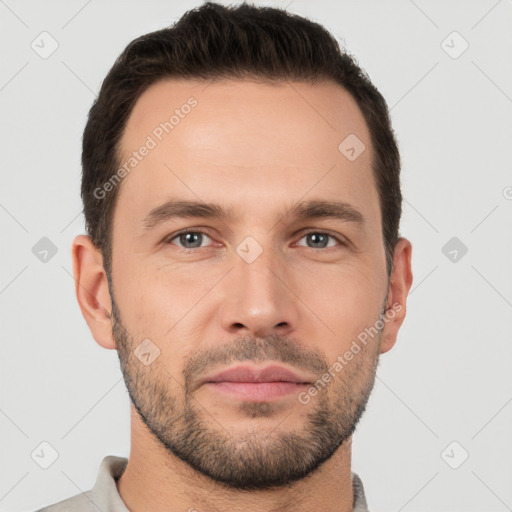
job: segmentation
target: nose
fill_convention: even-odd
[[[225,331],[239,335],[251,335],[255,337],[262,337],[274,334],[286,335],[297,329],[298,317],[298,305],[299,299],[296,294],[296,284],[290,268],[279,254],[273,254],[271,249],[266,249],[253,261],[241,257],[238,253],[234,255],[234,267],[223,284],[224,288],[223,299],[221,310],[221,320],[222,326]]]

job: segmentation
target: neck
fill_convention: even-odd
[[[332,457],[307,477],[288,486],[269,490],[255,491],[236,490],[216,482],[194,470],[187,464],[168,452],[154,437],[143,423],[132,406],[131,450],[126,470],[117,482],[117,488],[122,499],[131,512],[184,512],[239,512],[249,510],[253,512],[271,511],[276,512],[307,511],[324,512],[353,512],[353,497],[351,471],[351,437],[342,445]]]

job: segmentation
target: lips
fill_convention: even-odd
[[[311,379],[303,376],[283,366],[274,365],[263,368],[240,365],[217,373],[204,379],[201,384],[207,390],[212,391],[218,396],[228,397],[231,404],[233,399],[248,402],[274,402],[296,394],[311,384]]]
[[[228,399],[228,403],[232,403],[232,400],[250,402],[272,402],[292,396],[310,385],[312,379],[308,378],[280,365],[271,365],[263,368],[259,368],[253,365],[240,365],[222,371],[205,378],[201,383],[205,389],[213,392],[218,396],[223,396]]]
[[[238,366],[222,371],[204,379],[202,383],[236,382],[234,383],[258,383],[285,382],[297,384],[310,384],[308,378],[300,375],[284,367],[276,365],[272,365],[264,368],[257,368],[253,366]]]

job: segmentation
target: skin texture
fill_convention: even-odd
[[[119,493],[131,512],[187,510],[210,511],[352,511],[351,438],[372,389],[380,354],[392,349],[406,312],[406,298],[412,283],[410,242],[401,237],[395,249],[393,274],[387,277],[378,193],[371,169],[372,149],[368,130],[358,106],[347,92],[332,83],[312,85],[300,83],[265,84],[247,80],[198,81],[164,80],[148,88],[136,103],[121,142],[124,163],[173,112],[194,97],[198,104],[173,127],[121,182],[114,218],[111,298],[101,255],[86,235],[79,235],[72,244],[77,299],[94,338],[102,347],[118,350],[123,373],[132,401],[132,439],[128,467],[118,482]],[[383,318],[387,306],[400,305],[361,349],[305,404],[295,392],[267,401],[250,401],[224,393],[201,381],[216,372],[241,363],[261,368],[272,362],[295,371],[308,383],[314,383],[346,353],[360,334]],[[143,221],[150,211],[170,199],[216,203],[232,212],[229,218],[170,218],[147,231]],[[311,201],[343,201],[362,214],[364,223],[328,218],[302,220],[286,214],[295,203]],[[340,153],[337,146],[350,134],[355,134],[367,147],[353,162]],[[148,366],[136,358],[138,344],[147,339],[161,352]],[[198,235],[176,236],[184,228]],[[250,263],[241,254],[256,256]]]

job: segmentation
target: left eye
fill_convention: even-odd
[[[321,232],[309,232],[304,235],[301,239],[310,237],[308,238],[314,245],[309,247],[316,249],[320,249],[328,247],[328,240],[329,238],[341,244],[340,240],[333,236],[327,233]]]

